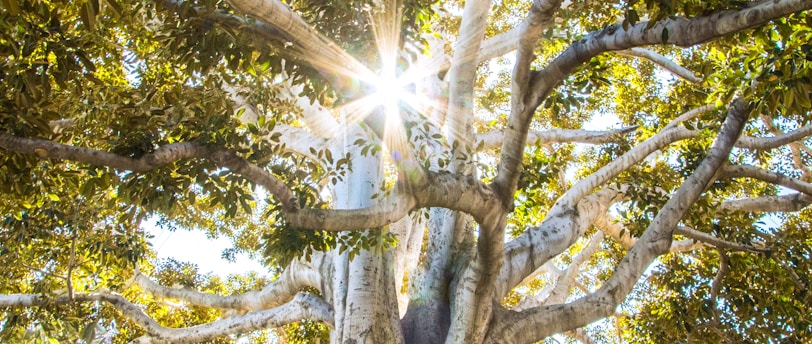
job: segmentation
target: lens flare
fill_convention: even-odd
[[[373,83],[375,91],[370,97],[375,101],[380,103],[384,108],[387,120],[391,120],[399,116],[401,101],[408,99],[410,94],[407,90],[403,80],[399,79],[394,75],[394,71],[384,71],[381,76],[375,79]]]

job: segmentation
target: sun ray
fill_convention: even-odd
[[[404,111],[409,111],[429,120],[436,126],[441,127],[443,123],[437,123],[432,114],[435,110],[445,114],[447,105],[440,94],[430,98],[415,87],[422,82],[436,77],[443,66],[444,59],[426,59],[426,64],[408,66],[400,57],[402,9],[400,0],[381,0],[368,13],[380,60],[377,71],[372,70],[342,49],[333,44],[328,44],[326,48],[305,54],[297,54],[297,58],[307,60],[315,67],[322,70],[325,76],[340,79],[329,81],[340,84],[337,88],[357,90],[366,94],[358,98],[348,100],[334,109],[334,114],[342,119],[348,124],[362,122],[372,113],[379,112],[383,114],[385,119],[383,126],[383,143],[390,156],[392,162],[399,165],[417,166],[412,145],[407,137],[402,116]],[[333,136],[341,134],[344,130],[336,128]]]

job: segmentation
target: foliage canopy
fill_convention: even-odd
[[[187,341],[233,342],[243,335],[254,341],[412,342],[529,342],[564,339],[588,342],[804,342],[812,338],[812,227],[812,148],[812,17],[810,0],[740,1],[625,0],[619,1],[289,0],[106,0],[62,1],[0,0],[0,341],[114,342]],[[156,259],[143,225],[150,220],[169,230],[195,230],[232,239],[234,247],[219,254],[228,259],[243,252],[267,265],[267,275],[218,276],[202,273],[192,263]]]

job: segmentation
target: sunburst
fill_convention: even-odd
[[[359,123],[372,113],[382,111],[385,116],[384,134],[382,138],[394,161],[409,158],[413,158],[403,126],[403,110],[429,118],[428,111],[442,106],[427,97],[417,94],[414,85],[429,76],[438,74],[439,66],[427,66],[398,64],[400,45],[402,13],[402,5],[400,0],[382,0],[368,10],[370,20],[380,59],[380,69],[374,71],[334,44],[328,44],[324,48],[297,57],[308,61],[315,67],[324,71],[326,75],[338,75],[342,81],[337,82],[351,82],[351,88],[366,94],[338,107],[335,112],[341,115],[346,123]],[[339,128],[335,128],[335,132],[327,134],[331,136],[343,134]]]

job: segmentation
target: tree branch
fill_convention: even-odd
[[[333,312],[330,306],[319,297],[309,293],[299,293],[293,300],[281,306],[275,308],[234,316],[209,323],[185,328],[167,328],[160,326],[147,329],[147,335],[136,339],[133,343],[143,344],[150,343],[197,343],[233,334],[248,332],[254,330],[277,327],[305,319],[324,323],[332,327],[333,319]]]
[[[471,123],[473,117],[468,115],[473,112],[474,101],[473,100],[474,80],[476,76],[477,56],[484,34],[487,22],[487,17],[490,7],[491,0],[465,2],[462,19],[450,67],[446,77],[449,83],[447,126],[448,139],[450,143],[458,143],[461,148],[469,146],[473,149],[473,141],[471,137],[473,133]],[[465,172],[455,169],[456,162],[452,167],[452,172]]]
[[[737,147],[752,149],[766,150],[775,148],[800,140],[812,135],[812,125],[808,125],[793,131],[773,137],[742,137],[737,143]]]
[[[363,65],[336,44],[323,37],[297,14],[285,4],[277,0],[229,0],[230,4],[239,12],[255,17],[284,35],[288,39],[288,43],[292,44],[291,48],[297,52],[296,58],[303,60],[330,76],[337,74],[346,76],[357,75],[359,71],[368,70]]]
[[[310,262],[303,262],[295,259],[274,281],[267,284],[260,290],[255,290],[236,295],[223,296],[189,289],[171,288],[159,284],[139,272],[133,277],[134,281],[142,290],[156,297],[175,299],[198,306],[221,309],[230,309],[240,311],[255,311],[277,307],[291,300],[302,290],[306,287],[316,288],[323,292],[322,279],[319,269],[314,269],[311,265],[321,265],[324,261],[324,257],[311,257]]]
[[[580,266],[582,265],[597,252],[605,236],[601,231],[593,235],[586,247],[573,257],[569,266],[563,271],[558,269],[554,272],[555,280],[554,287],[547,293],[539,293],[533,296],[529,296],[522,300],[513,310],[517,311],[543,305],[563,303],[569,295],[572,288],[576,282],[576,278],[580,272]]]
[[[577,328],[596,320],[613,314],[616,307],[632,289],[638,279],[655,258],[668,251],[671,244],[673,232],[682,217],[705,189],[714,179],[716,173],[727,160],[731,149],[738,138],[750,112],[749,106],[744,100],[736,100],[730,107],[727,118],[707,157],[703,160],[694,172],[681,186],[661,210],[641,237],[629,251],[617,267],[612,276],[599,290],[573,303],[533,308],[522,312],[512,312],[495,321],[485,341],[490,343],[519,338],[529,339],[529,341],[540,340],[556,332]]]
[[[638,163],[654,152],[659,150],[675,142],[689,138],[694,137],[696,133],[683,127],[678,127],[665,130],[653,136],[603,167],[589,176],[579,181],[574,185],[556,202],[556,206],[568,206],[573,204],[630,167]]]
[[[159,6],[176,13],[182,13],[182,11],[192,11],[194,16],[204,20],[208,20],[221,25],[236,29],[240,29],[248,32],[259,41],[266,43],[269,41],[283,43],[292,41],[292,37],[284,32],[266,24],[239,17],[222,10],[208,11],[202,8],[191,6],[183,7],[181,2],[173,0],[160,0],[156,2]]]
[[[615,222],[608,218],[608,214],[605,214],[597,218],[594,224],[600,230],[608,234],[624,248],[629,249],[637,242],[637,238],[633,237],[630,231],[624,229],[620,223]],[[702,247],[703,245],[693,240],[688,239],[688,240],[673,241],[668,252],[684,252],[694,250]]]
[[[691,83],[698,83],[702,81],[702,79],[696,76],[689,70],[679,65],[668,58],[653,51],[641,48],[632,48],[618,51],[616,53],[623,56],[634,57],[647,60],[652,62],[675,75]]]
[[[495,187],[501,194],[504,209],[512,209],[513,196],[519,179],[520,170],[523,159],[523,151],[527,140],[529,124],[537,106],[528,106],[526,96],[529,85],[530,75],[530,66],[535,57],[533,52],[540,36],[543,31],[552,21],[553,16],[561,4],[561,0],[536,0],[533,4],[527,17],[520,27],[519,42],[516,54],[516,60],[511,81],[511,113],[504,133],[497,176],[494,182]]]
[[[619,141],[624,134],[631,133],[640,126],[630,126],[618,129],[598,131],[563,129],[551,129],[543,131],[534,131],[529,133],[526,142],[530,144],[537,143],[541,144],[554,143],[576,143],[593,144],[597,145]],[[501,145],[503,137],[505,133],[505,129],[498,129],[483,133],[478,135],[477,142],[482,142],[482,146],[481,150],[488,150],[493,149]]]
[[[714,105],[704,105],[697,108],[688,111],[679,116],[667,124],[662,130],[669,129],[675,127],[681,123],[689,120],[703,113],[714,109]]]
[[[286,213],[286,220],[291,227],[332,231],[340,231],[379,227],[391,224],[403,218],[410,211],[422,208],[437,207],[460,211],[471,215],[480,223],[485,221],[488,213],[481,210],[499,208],[493,190],[487,185],[472,176],[425,171],[426,177],[421,184],[409,184],[401,182],[391,194],[370,207],[358,209],[301,209],[294,213]]]
[[[152,170],[185,159],[205,158],[215,163],[218,167],[227,168],[233,172],[241,175],[252,182],[264,187],[280,201],[285,209],[294,211],[299,207],[296,199],[288,187],[272,174],[238,156],[232,151],[218,147],[201,145],[193,142],[175,143],[162,146],[151,153],[146,154],[138,158],[133,158],[112,153],[88,148],[65,145],[41,139],[16,137],[0,132],[0,148],[10,151],[35,156],[41,159],[50,159],[67,160],[109,167],[115,169],[140,173]]]
[[[724,240],[721,239],[709,233],[702,232],[685,226],[679,226],[675,229],[674,234],[682,235],[691,239],[704,243],[712,245],[720,249],[731,251],[750,252],[759,253],[768,251],[768,249],[750,245],[740,244]]]
[[[86,302],[101,301],[109,304],[121,312],[126,317],[141,327],[148,335],[135,340],[134,343],[195,343],[233,334],[281,326],[289,323],[306,319],[322,322],[331,326],[333,321],[333,313],[329,305],[320,298],[312,294],[306,293],[300,293],[289,302],[275,308],[235,316],[205,324],[180,329],[163,327],[143,312],[141,308],[118,294],[110,292],[98,292],[86,294],[75,294],[72,299],[67,295],[54,298],[48,298],[38,294],[16,294],[0,295],[0,307],[25,307],[68,304],[75,302]]]
[[[483,221],[482,209],[493,209],[493,192],[491,188],[471,176],[466,177],[444,173],[428,173],[421,184],[402,186],[406,192],[396,192],[370,208],[347,210],[299,209],[295,197],[287,186],[269,172],[237,156],[235,152],[226,149],[187,142],[166,145],[137,159],[98,150],[65,145],[46,140],[22,138],[0,133],[0,148],[24,154],[34,155],[41,159],[55,159],[75,161],[135,172],[146,172],[183,159],[207,158],[220,167],[226,168],[265,188],[283,203],[286,219],[291,227],[335,231],[380,227],[398,221],[411,210],[424,207],[441,207],[465,212]]]
[[[811,150],[799,140],[797,141],[788,143],[792,156],[793,165],[804,173],[802,177],[806,180],[812,175],[812,170],[804,162],[802,156],[802,151],[812,155],[812,150]],[[766,128],[776,136],[783,136],[785,133],[774,126],[772,118],[763,114],[759,114]]]
[[[581,228],[573,222],[577,217],[562,216],[581,208],[580,201],[594,190],[604,184],[629,167],[642,161],[651,154],[677,141],[694,137],[697,132],[675,125],[713,107],[704,106],[687,112],[670,123],[664,130],[648,139],[586,178],[573,185],[556,203],[545,221],[550,220],[550,227],[545,230],[541,229],[546,225],[529,229],[523,234],[506,245],[505,263],[500,274],[500,281],[506,281],[506,285],[497,289],[501,293],[506,293],[550,258],[561,252],[572,244],[581,233],[572,228]],[[685,249],[695,246],[686,242],[675,246]],[[595,217],[587,223],[592,223]],[[631,241],[627,247],[631,247]]]
[[[689,19],[683,18],[671,18],[660,21],[649,27],[649,23],[645,22],[630,26],[627,31],[619,23],[590,34],[585,38],[574,43],[542,70],[534,73],[529,79],[527,84],[513,85],[512,109],[505,141],[503,145],[499,170],[495,182],[496,188],[506,195],[503,200],[507,207],[512,199],[512,193],[518,180],[518,171],[521,164],[526,132],[535,109],[541,104],[554,87],[581,65],[600,53],[656,44],[674,44],[685,47],[695,45],[735,32],[755,27],[784,16],[812,7],[812,3],[804,0],[759,2],[752,6],[737,10],[720,11],[709,15]],[[514,78],[514,82],[524,81],[521,71],[513,71],[519,78]],[[517,59],[517,67],[522,60],[521,53]],[[525,89],[529,91],[517,92]]]
[[[141,327],[148,332],[153,331],[157,331],[163,327],[143,312],[141,308],[127,300],[122,296],[118,294],[110,292],[97,292],[86,294],[75,294],[72,298],[67,295],[61,296],[54,298],[48,298],[38,294],[14,294],[0,295],[0,307],[12,307],[16,308],[21,307],[56,305],[62,305],[77,302],[89,302],[100,301],[108,303],[119,311],[126,317]]]
[[[406,193],[394,192],[371,207],[356,209],[301,209],[294,213],[285,214],[285,219],[290,226],[294,228],[323,230],[330,231],[362,230],[384,226],[397,222],[417,206],[417,199]]]
[[[477,63],[481,63],[504,55],[517,49],[519,40],[522,31],[525,24],[523,23],[505,32],[496,35],[485,40],[481,44],[480,49],[477,55],[478,57]]]
[[[796,212],[801,210],[812,204],[812,197],[803,193],[794,193],[794,194],[775,196],[763,196],[759,197],[730,200],[722,202],[719,209],[721,211],[734,211],[757,212]]]
[[[783,1],[758,1],[742,9],[719,11],[708,15],[691,18],[670,18],[659,21],[650,27],[648,22],[642,22],[624,29],[621,25],[616,24],[588,35],[583,39],[574,43],[546,67],[534,75],[531,81],[531,92],[528,106],[534,109],[540,105],[552,89],[576,68],[593,57],[604,52],[621,50],[648,45],[661,44],[672,44],[683,47],[687,47],[699,44],[736,32],[756,27],[778,18],[800,11],[812,8],[812,3],[806,0],[787,0]]]
[[[725,165],[720,173],[719,179],[732,178],[752,178],[779,185],[802,192],[808,195],[812,195],[812,184],[804,182],[794,178],[788,177],[782,174],[762,169],[757,167],[745,165]]]
[[[504,263],[497,279],[496,294],[498,298],[504,297],[510,290],[523,281],[545,263],[571,246],[593,223],[598,216],[605,214],[613,203],[621,199],[618,191],[608,190],[601,190],[584,198],[571,207],[555,206],[539,226],[528,228],[523,234],[507,243],[504,252]]]

